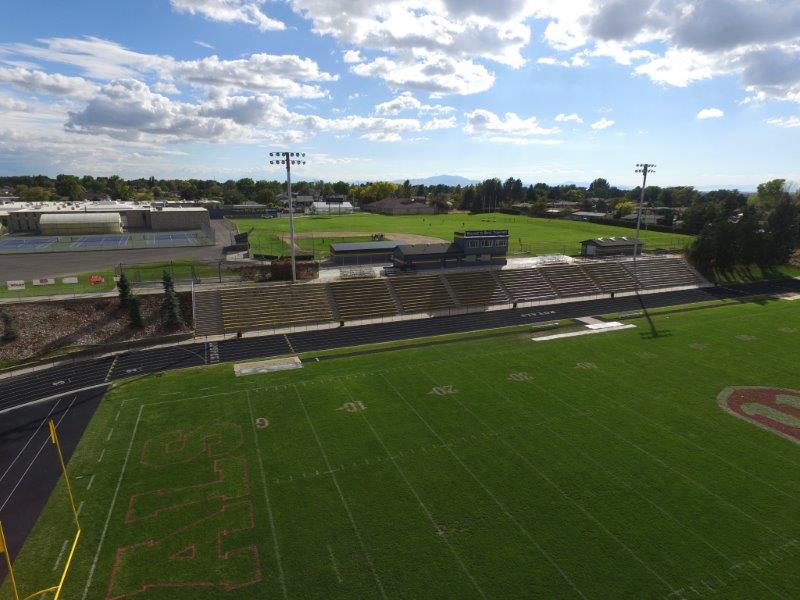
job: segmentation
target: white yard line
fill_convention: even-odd
[[[90,490],[91,487],[93,483],[95,476],[95,474],[92,474],[89,480],[85,489],[86,489],[86,491]]]
[[[364,542],[360,532],[356,524],[349,506],[345,498],[335,473],[331,473],[331,477],[350,522],[356,536],[378,587],[381,597],[387,598],[382,582],[376,570],[372,559]],[[332,466],[311,419],[301,395],[297,387],[293,385],[293,388],[299,401],[322,456],[329,471],[333,470]]]
[[[327,546],[329,553],[333,569],[336,576],[339,584],[343,584],[343,581],[336,562],[332,549],[329,543]]]
[[[484,429],[493,435],[516,456],[528,466],[530,470],[549,485],[563,498],[592,522],[604,533],[612,539],[648,572],[664,585],[672,592],[676,591],[671,583],[660,574],[601,521],[597,517],[584,507],[560,486],[543,472],[534,462],[520,452],[488,424],[485,420],[454,396],[453,400],[467,413],[473,417]],[[420,368],[420,375],[426,377],[436,385],[442,385],[425,373]]]
[[[113,510],[115,506],[122,482],[124,474],[126,470],[141,417],[143,411],[144,405],[141,405],[139,409],[122,468],[120,472],[114,494],[112,498],[96,552],[92,562],[86,584],[82,596],[82,600],[86,600],[88,595],[99,558],[107,533]]]
[[[261,476],[264,496],[267,508],[271,531],[278,567],[278,575],[282,591],[284,598],[288,598],[288,594],[276,531],[276,527],[275,523],[270,499],[268,491],[258,435],[255,424],[255,417],[249,392],[247,392],[247,402],[250,415],[259,467]]]
[[[389,450],[384,441],[367,417],[363,410],[360,414],[375,438],[379,443],[417,501],[429,521],[436,531],[444,531],[434,517],[431,511],[423,501],[418,492],[408,478],[406,474]],[[458,563],[461,569],[473,585],[482,598],[487,597],[479,584],[470,571],[462,558],[458,553],[450,541],[446,533],[443,533],[441,537]],[[351,401],[355,401],[351,392],[344,382],[340,382]]]
[[[98,463],[102,462],[103,459],[105,454],[105,448],[103,448],[99,457],[97,461]]]
[[[444,446],[443,446],[501,510],[510,521],[524,534],[539,552],[580,597],[585,598],[587,597],[576,585],[553,558],[536,540],[532,535],[516,518],[500,500],[486,486],[460,457],[445,441],[439,434],[394,385],[385,376],[381,375],[384,381],[421,421],[426,427]]]
[[[60,564],[62,559],[70,540],[69,539],[65,539],[62,545],[61,549],[53,566],[52,571],[56,571]]]
[[[604,424],[590,413],[583,416],[626,444],[634,448],[668,470],[673,472],[692,484],[733,509],[747,519],[763,528],[778,538],[783,540],[787,539],[785,535],[781,534],[766,524],[693,478],[674,467],[662,458],[623,436]],[[569,410],[577,414],[577,410],[569,403],[565,401],[545,386],[539,384],[532,379],[531,384],[536,386],[560,404],[564,406]],[[565,379],[577,380],[565,371],[559,374]]]

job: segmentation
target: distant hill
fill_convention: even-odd
[[[478,181],[455,175],[437,175],[425,178],[410,178],[410,183],[413,185],[444,185],[453,186],[460,185],[462,186],[477,183]],[[402,184],[405,180],[399,180],[392,182],[395,183]]]

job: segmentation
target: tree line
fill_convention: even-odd
[[[699,234],[690,248],[689,256],[698,268],[707,274],[728,273],[740,266],[757,265],[763,269],[787,264],[800,244],[800,192],[793,193],[782,178],[760,184],[756,193],[748,199],[742,210],[733,210],[729,198],[719,198],[705,207],[706,220],[700,228]]]

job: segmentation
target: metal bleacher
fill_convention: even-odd
[[[338,310],[339,318],[344,321],[378,318],[398,314],[398,308],[390,292],[386,279],[354,279],[331,282],[330,288],[335,305]]]
[[[333,316],[326,292],[326,286],[313,284],[292,285],[256,286],[220,290],[221,307],[225,331],[238,331],[252,329],[264,329],[288,327],[331,321]]]
[[[633,277],[616,262],[607,262],[592,262],[582,264],[582,268],[595,283],[602,292],[607,293],[631,291],[637,289],[637,284]]]
[[[599,294],[601,290],[589,276],[579,265],[571,265],[561,265],[547,266],[540,269],[545,278],[549,281],[553,288],[560,297],[572,297]]]
[[[511,300],[515,302],[528,302],[555,299],[557,295],[551,285],[544,277],[539,269],[515,269],[513,270],[504,270],[497,272],[498,278],[511,296]]]
[[[441,271],[436,274],[405,274],[373,279],[354,279],[320,283],[250,285],[195,293],[195,328],[198,335],[212,335],[237,331],[284,328],[340,321],[355,321],[523,302],[544,302],[617,293],[710,285],[707,281],[681,257],[646,257],[635,260],[597,260],[515,269],[468,271]]]
[[[476,272],[451,272],[443,275],[453,291],[460,305],[464,307],[473,306],[486,306],[500,304],[508,304],[510,300],[502,285],[493,275],[491,271],[480,271]]]
[[[389,283],[393,288],[402,305],[404,313],[424,313],[457,308],[439,275],[402,275],[388,278]]]
[[[619,263],[634,279],[638,281],[643,289],[653,289],[671,287],[701,285],[709,283],[682,258],[645,258],[634,261],[627,261]]]

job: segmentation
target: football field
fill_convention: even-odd
[[[63,598],[222,598],[793,598],[800,589],[800,384],[800,303],[777,300],[658,314],[625,331],[537,342],[525,330],[489,337],[436,340],[405,349],[382,348],[306,361],[303,369],[236,378],[231,365],[169,373],[118,385],[103,401],[69,465],[83,530]],[[28,592],[52,583],[70,530],[58,488],[16,563],[19,583]],[[0,597],[11,598],[7,583]]]

